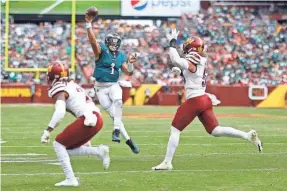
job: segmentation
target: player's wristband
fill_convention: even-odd
[[[133,63],[129,63],[128,61],[127,66],[127,70],[128,72],[132,72],[134,70],[134,66]]]
[[[170,39],[170,47],[176,48],[176,39],[172,39],[171,41]]]
[[[86,23],[86,29],[92,28],[92,24],[90,23]]]

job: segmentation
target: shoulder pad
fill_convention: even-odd
[[[66,86],[67,86],[65,82],[56,82],[48,91],[48,96],[51,97],[55,96],[57,93],[64,91],[66,91]]]

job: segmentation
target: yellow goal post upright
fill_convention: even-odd
[[[42,72],[47,72],[47,68],[10,68],[9,65],[9,18],[9,1],[11,0],[6,0],[5,9],[5,59],[4,68],[6,72],[35,72],[36,74],[36,79],[39,79],[41,71]],[[74,72],[75,70],[75,37],[76,17],[76,0],[73,0],[71,1],[72,5],[71,24],[71,60],[70,71]]]

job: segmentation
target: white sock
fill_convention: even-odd
[[[171,163],[176,149],[179,143],[179,140],[181,131],[172,126],[170,131],[170,135],[168,144],[166,153],[165,162],[169,162]]]
[[[121,128],[122,120],[122,107],[123,105],[122,100],[116,100],[113,105],[114,105],[114,129],[119,129]]]
[[[98,147],[92,147],[82,146],[74,149],[68,150],[67,151],[70,156],[74,156],[89,155],[94,155],[100,157],[100,155],[101,157],[100,152]]]
[[[245,132],[235,129],[231,127],[224,127],[218,126],[212,131],[211,135],[215,136],[216,137],[224,136],[225,137],[236,137],[241,138],[246,140],[248,138],[248,134]]]
[[[125,139],[126,141],[130,139],[130,138],[125,128],[123,123],[121,122],[120,130],[121,134]]]
[[[75,176],[70,162],[70,158],[67,151],[65,146],[56,141],[54,141],[53,146],[58,158],[59,163],[61,164],[62,168],[67,179],[71,179],[75,178]]]

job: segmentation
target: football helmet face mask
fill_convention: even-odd
[[[48,83],[49,85],[53,85],[56,82],[63,79],[66,80],[68,80],[69,76],[69,70],[68,66],[60,61],[56,61],[48,67],[47,78]]]
[[[200,38],[196,36],[191,36],[193,37],[188,38],[183,45],[183,52],[184,54],[188,54],[190,52],[194,52],[203,53],[204,49],[204,41]]]
[[[118,50],[121,44],[121,40],[122,41],[120,37],[117,33],[112,33],[114,34],[108,34],[105,39],[105,44],[109,49],[110,51],[114,52]]]

